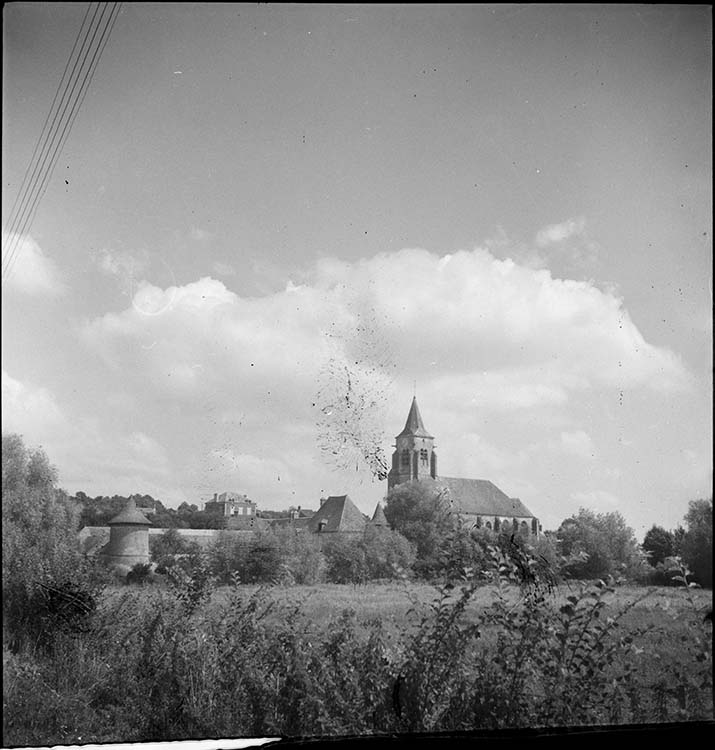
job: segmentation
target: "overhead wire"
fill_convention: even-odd
[[[16,209],[24,199],[30,184],[39,165],[39,161],[35,160],[41,145],[44,139],[46,145],[48,132],[47,128],[50,121],[50,116],[56,112],[49,129],[53,128],[59,107],[55,111],[55,105],[63,85],[83,29],[91,9],[91,2],[88,6],[71,52],[66,64],[52,103],[45,119],[43,126],[24,175],[23,180],[17,193],[8,217],[7,228],[8,235],[14,232],[19,214]],[[62,96],[60,102],[65,98],[66,89]],[[40,151],[44,151],[45,144]]]
[[[3,284],[9,277],[21,250],[23,240],[28,233],[40,202],[45,193],[60,154],[83,103],[100,59],[108,41],[119,13],[121,2],[115,2],[105,19],[108,3],[104,3],[98,22],[94,24],[100,4],[98,3],[83,39],[75,62],[49,129],[43,128],[46,132],[44,142],[37,157],[30,179],[20,200],[20,206],[8,231],[8,245],[3,260]],[[68,68],[89,12],[89,7],[66,67]],[[92,56],[78,89],[86,61]],[[94,45],[99,31],[99,42]],[[56,94],[53,104],[58,99]],[[33,156],[38,154],[36,148]],[[47,121],[52,112],[52,106]],[[69,108],[69,115],[65,117]]]
[[[48,134],[33,173],[32,184],[17,215],[19,219],[13,228],[15,232],[10,239],[5,267],[5,279],[8,278],[33,219],[40,201],[45,191],[53,172],[59,155],[86,94],[100,56],[109,37],[109,33],[118,13],[118,3],[116,3],[105,20],[106,3],[96,24],[92,27],[97,16],[98,5],[87,30],[64,93],[50,129],[52,136]],[[77,85],[90,55],[93,55],[78,90]],[[104,22],[98,45],[93,48],[98,31]],[[65,118],[69,108],[69,116]]]
[[[97,32],[98,26],[92,29],[100,7],[97,3],[92,19],[86,32],[66,86],[63,92],[41,149],[33,168],[30,180],[27,184],[21,200],[21,207],[16,215],[14,224],[7,230],[10,237],[4,269],[5,276],[9,276],[9,268],[13,263],[21,243],[24,225],[38,199],[39,193],[38,185],[42,185],[46,176],[49,165],[45,168],[47,160],[67,109],[73,95],[86,60]],[[92,38],[86,51],[84,50],[91,32]],[[78,62],[84,56],[78,69]]]

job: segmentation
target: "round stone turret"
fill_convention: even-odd
[[[130,568],[139,563],[148,564],[150,559],[149,548],[149,529],[151,522],[138,510],[134,499],[130,498],[125,507],[121,512],[109,521],[110,531],[110,540],[101,553],[106,563],[112,567],[123,566]]]

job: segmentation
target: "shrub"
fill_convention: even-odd
[[[186,541],[175,528],[169,528],[163,534],[156,536],[150,536],[149,542],[150,548],[151,560],[155,562],[178,555],[187,554],[193,551],[191,542]]]
[[[404,577],[415,562],[415,551],[413,545],[401,534],[388,528],[378,527],[368,525],[362,538],[361,543],[365,553],[365,562],[369,579],[392,579]]]
[[[30,452],[18,435],[3,435],[2,444],[3,471],[2,532],[3,573],[2,588],[4,626],[12,648],[18,650],[25,640],[49,648],[56,633],[82,628],[94,609],[94,603],[107,578],[107,573],[92,560],[81,554],[77,538],[79,515],[78,506],[57,486],[57,474],[41,448]]]
[[[324,544],[323,550],[326,560],[326,569],[327,580],[333,583],[365,583],[369,577],[369,570],[364,547],[360,538],[340,536],[337,538],[331,539]]]
[[[326,561],[320,546],[320,541],[315,535],[289,528],[284,528],[274,532],[281,554],[282,564],[290,579],[297,584],[314,584],[324,581],[326,576]]]
[[[561,552],[567,559],[563,571],[568,577],[580,579],[599,579],[620,573],[626,575],[631,571],[640,569],[640,558],[633,530],[627,526],[622,516],[616,512],[598,514],[582,507],[578,514],[564,521],[557,532],[557,538],[561,546]]]
[[[152,575],[152,569],[150,564],[146,563],[137,563],[132,568],[127,575],[125,581],[127,585],[135,583],[141,585],[142,585],[149,581]]]
[[[251,549],[247,542],[229,533],[220,533],[218,537],[209,547],[207,551],[207,560],[212,574],[219,584],[230,584],[237,574],[241,578]]]
[[[685,519],[687,528],[681,544],[681,555],[683,560],[692,571],[698,583],[702,586],[712,589],[713,571],[712,543],[713,531],[713,511],[712,498],[691,501]]]

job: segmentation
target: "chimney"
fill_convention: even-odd
[[[321,508],[326,501],[326,498],[321,497],[320,500],[320,506]]]
[[[217,493],[214,493],[213,496],[213,501],[216,502],[218,497]]]

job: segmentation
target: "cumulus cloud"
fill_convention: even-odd
[[[535,413],[533,424],[549,431],[532,452],[522,438],[518,450],[503,444],[475,443],[475,452],[450,471],[455,475],[485,476],[485,472],[525,470],[513,480],[526,482],[528,465],[546,450],[551,463],[563,455],[591,459],[597,454],[589,435],[563,415],[594,392],[637,389],[639,394],[673,392],[688,386],[688,372],[675,354],[645,341],[619,298],[586,282],[556,279],[548,272],[494,257],[488,250],[459,251],[442,256],[416,248],[350,262],[326,258],[281,290],[244,298],[213,277],[163,288],[146,282],[139,284],[128,308],[83,323],[80,333],[90,353],[98,355],[118,380],[136,383],[149,410],[162,403],[178,410],[169,439],[178,441],[180,419],[191,425],[183,439],[183,451],[195,445],[193,460],[182,471],[210,483],[212,478],[250,477],[265,503],[286,487],[288,475],[300,486],[329,484],[326,472],[336,471],[370,483],[385,470],[387,440],[410,405],[399,400],[417,379],[420,398],[442,424],[438,437],[446,458],[464,454],[461,436],[474,432],[475,419],[491,414],[513,421]],[[236,471],[215,462],[222,456],[244,457]],[[260,481],[275,475],[269,492]]]
[[[59,296],[66,292],[67,286],[55,262],[46,254],[35,240],[28,235],[19,236],[13,234],[9,235],[3,234],[3,272],[7,268],[6,288],[15,290],[32,295]],[[5,253],[11,253],[6,260]]]
[[[549,225],[543,228],[537,232],[535,240],[538,247],[543,248],[553,244],[558,243],[582,234],[585,228],[585,218],[580,218],[570,219],[561,223]]]
[[[2,432],[18,432],[29,447],[42,446],[59,470],[61,484],[72,491],[82,489],[90,494],[115,493],[147,492],[158,497],[183,499],[183,493],[172,482],[173,474],[165,448],[154,438],[139,429],[126,434],[110,425],[103,424],[95,417],[81,416],[62,406],[55,395],[46,388],[18,380],[2,371]]]
[[[619,299],[588,283],[552,278],[549,272],[520,266],[512,261],[495,259],[486,249],[440,257],[421,249],[376,256],[351,264],[333,259],[319,260],[309,281],[263,297],[241,298],[220,281],[207,277],[186,285],[163,288],[141,283],[128,309],[86,322],[81,335],[111,366],[141,371],[156,388],[189,395],[239,377],[247,397],[270,391],[274,400],[286,391],[311,390],[326,362],[339,356],[356,369],[377,369],[381,377],[394,367],[451,394],[452,400],[495,409],[521,409],[544,404],[563,404],[576,392],[598,387],[671,391],[685,387],[689,379],[684,365],[672,352],[647,343]]]
[[[46,433],[64,424],[65,418],[63,413],[51,392],[45,388],[25,384],[9,375],[6,371],[2,369],[2,432],[25,432],[35,438],[41,439]]]

